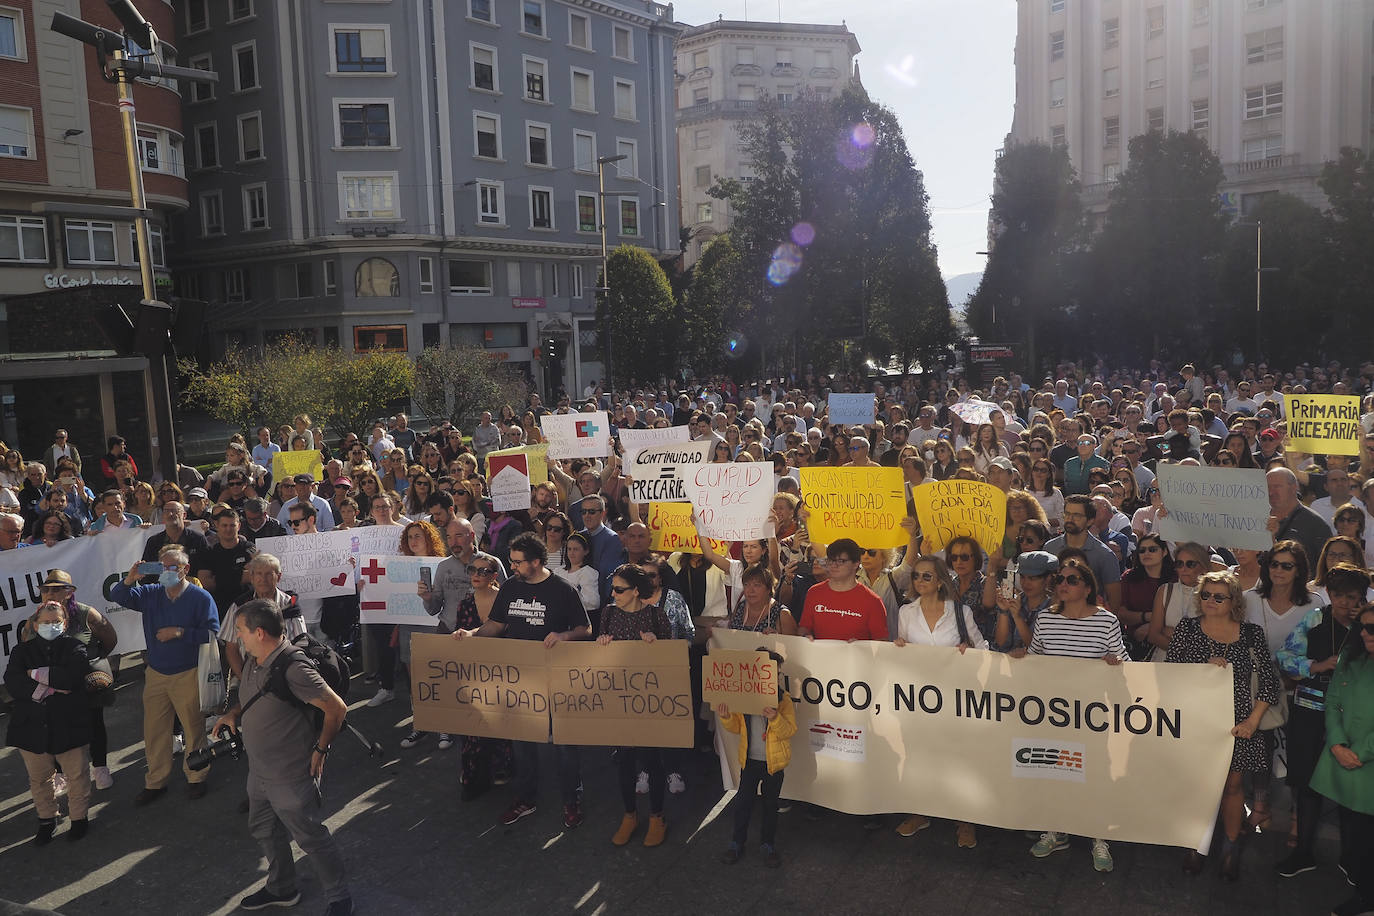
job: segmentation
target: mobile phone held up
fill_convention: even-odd
[[[137,572],[141,576],[156,576],[161,574],[163,570],[163,564],[157,561],[145,561],[138,564]]]
[[[430,567],[426,566],[422,566],[419,573],[420,577],[420,582],[428,589],[432,589],[432,571]]]

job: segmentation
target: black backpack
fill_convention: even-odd
[[[324,715],[321,710],[299,699],[291,690],[287,680],[287,667],[297,661],[316,670],[328,686],[346,702],[350,682],[351,670],[347,660],[330,646],[315,639],[306,632],[289,641],[269,670],[266,685],[262,693],[252,698],[243,707],[244,711],[262,695],[269,694],[313,715],[318,727]]]

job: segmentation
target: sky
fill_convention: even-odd
[[[1010,128],[1014,103],[1015,0],[831,0],[674,0],[675,20],[695,26],[716,19],[770,21],[788,22],[847,25],[862,49],[857,58],[862,79],[871,97],[895,111],[930,196],[934,240],[938,248],[941,273],[946,277],[983,270],[986,258],[975,253],[986,249],[986,221],[995,154]]]

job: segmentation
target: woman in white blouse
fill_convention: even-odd
[[[957,592],[944,561],[935,555],[918,559],[912,568],[911,583],[914,599],[900,608],[894,645],[901,648],[909,644],[954,648],[962,653],[970,647],[986,650],[989,646],[979,629],[969,608],[953,600]],[[898,835],[909,837],[930,825],[930,818],[914,813],[897,828]],[[957,827],[957,839],[959,847],[970,848],[976,846],[975,825],[961,822]]]
[[[584,608],[589,612],[597,610],[601,605],[598,570],[587,563],[590,553],[589,545],[585,536],[575,533],[568,537],[565,546],[565,559],[561,568],[554,568],[550,571],[572,586],[577,592]]]

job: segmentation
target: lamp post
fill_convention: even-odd
[[[1254,227],[1256,231],[1255,238],[1255,265],[1254,269],[1255,279],[1255,360],[1257,364],[1261,358],[1262,338],[1261,313],[1262,295],[1262,274],[1270,272],[1278,272],[1280,268],[1272,267],[1264,268],[1262,260],[1262,221],[1254,220]],[[1247,221],[1238,221],[1237,225],[1248,225]]]
[[[615,384],[612,369],[613,346],[609,317],[609,297],[608,254],[607,250],[605,206],[606,194],[604,184],[604,171],[606,165],[627,159],[628,155],[622,154],[614,156],[602,157],[597,158],[599,187],[598,201],[600,209],[599,222],[601,257],[601,284],[597,290],[606,298],[607,312],[607,325],[605,329],[605,355],[603,373],[608,383],[608,390],[613,393]]]

